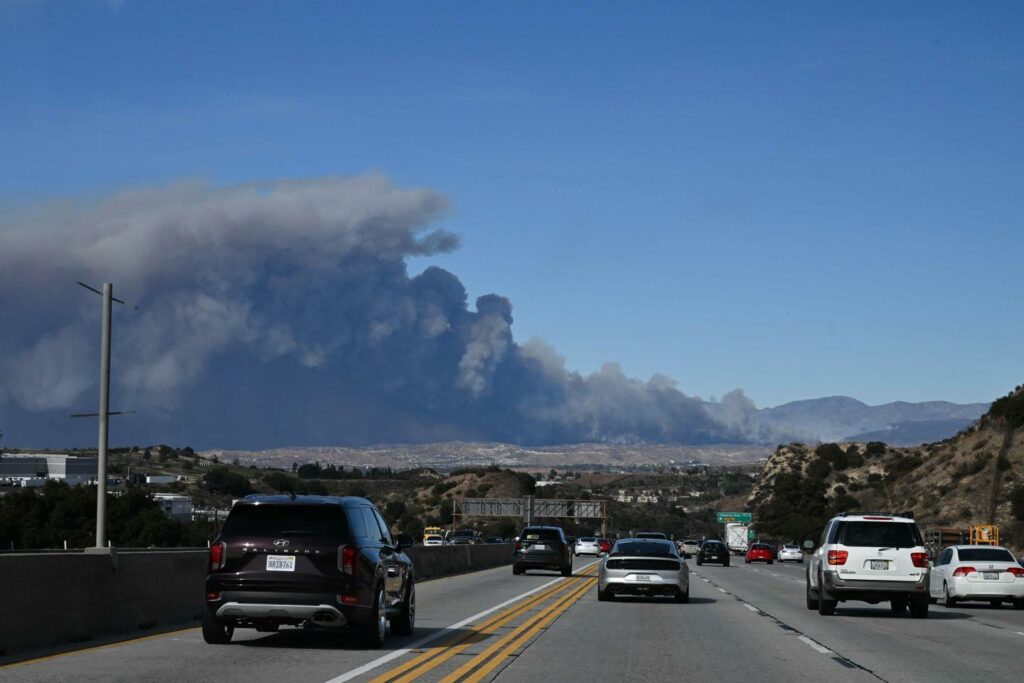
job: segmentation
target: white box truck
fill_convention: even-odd
[[[726,524],[725,542],[731,553],[735,555],[745,554],[748,548],[748,524],[735,522]]]

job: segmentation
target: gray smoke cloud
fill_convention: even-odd
[[[711,417],[700,400],[683,394],[669,378],[632,379],[613,363],[588,376],[567,370],[564,358],[539,339],[518,345],[512,335],[512,303],[497,294],[480,297],[470,309],[464,287],[454,274],[434,266],[410,277],[406,259],[449,252],[459,244],[452,233],[432,227],[449,207],[444,197],[428,189],[400,188],[378,175],[218,186],[194,181],[127,191],[94,200],[52,202],[0,216],[0,424],[12,442],[83,438],[93,432],[61,417],[71,410],[94,406],[98,354],[99,300],[73,283],[114,281],[116,295],[139,307],[115,310],[114,406],[140,411],[117,425],[121,441],[189,443],[203,448],[485,439],[527,444],[613,441],[700,443],[741,440],[741,432]]]

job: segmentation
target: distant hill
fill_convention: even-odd
[[[984,403],[958,404],[942,401],[912,403],[899,401],[876,406],[871,406],[848,396],[833,396],[824,398],[796,401],[758,411],[758,419],[780,432],[790,433],[807,440],[829,441],[850,440],[877,440],[864,435],[884,432],[888,438],[877,438],[891,444],[908,445],[948,438],[980,418],[990,406]]]
[[[1005,543],[1024,548],[1024,388],[1020,387],[994,403],[981,419],[952,438],[916,447],[894,448],[878,441],[866,443],[827,443],[816,446],[794,443],[779,447],[764,465],[758,482],[747,501],[748,508],[756,511],[759,529],[788,538],[815,538],[827,517],[839,511],[880,510],[912,512],[922,526],[967,526],[980,523],[999,523]]]

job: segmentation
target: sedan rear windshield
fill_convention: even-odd
[[[761,550],[770,550],[769,546],[768,546],[764,544],[753,544],[750,549]]]
[[[958,557],[961,562],[1014,562],[1015,560],[1009,551],[999,548],[986,548],[982,549],[958,549]]]
[[[562,541],[561,536],[558,530],[554,529],[534,529],[528,528],[523,531],[521,535],[521,541]]]
[[[614,556],[662,556],[677,557],[677,554],[672,544],[667,542],[656,542],[640,540],[640,541],[619,542],[611,554]]]
[[[596,542],[597,539],[594,537],[582,537],[578,539],[581,542],[592,543]]]
[[[344,514],[340,507],[332,505],[237,505],[231,512],[223,528],[222,535],[237,537],[262,537],[277,538],[313,536],[335,540],[348,538],[348,529]]]
[[[850,547],[886,547],[907,548],[923,545],[917,526],[911,523],[890,522],[850,521],[840,523],[837,542]]]

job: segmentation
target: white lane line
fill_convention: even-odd
[[[746,608],[754,612],[760,612],[760,610],[752,605],[751,605],[747,603],[743,603]]]
[[[701,577],[701,580],[706,583],[710,583],[708,584],[712,583],[706,578]]]
[[[825,654],[835,654],[834,652],[827,648],[821,645],[808,637],[804,635],[800,635],[798,639],[808,645],[813,649],[820,653]]]
[[[545,589],[564,579],[560,577],[510,599],[438,631],[404,648],[392,652],[337,677],[331,679],[325,683],[343,683],[351,680],[430,643],[455,630],[477,621],[481,618]],[[585,569],[599,561],[595,561],[581,567],[577,571]]]
[[[1017,631],[1019,632],[1015,632],[1019,635],[1024,636],[1024,631]]]
[[[726,590],[722,588],[718,588],[719,591],[723,593],[727,593],[727,591]]]

